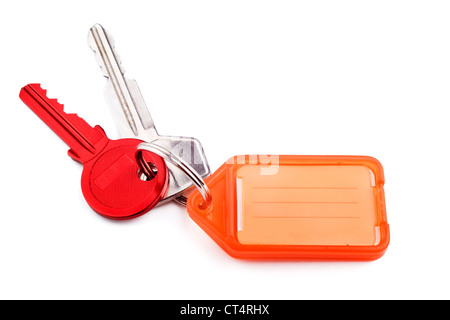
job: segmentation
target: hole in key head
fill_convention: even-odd
[[[139,178],[144,181],[149,181],[156,177],[158,170],[155,164],[150,162],[147,162],[143,161],[137,173]]]
[[[138,152],[136,158],[138,162],[139,168],[137,172],[138,177],[142,180],[145,181],[149,181],[153,179],[156,175],[158,171],[157,166],[153,163],[144,159],[142,152]]]

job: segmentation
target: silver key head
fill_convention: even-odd
[[[151,142],[162,147],[172,153],[181,158],[193,168],[203,179],[209,176],[211,172],[202,146],[200,142],[197,139],[189,137],[167,136],[160,136]],[[181,204],[185,205],[187,198],[189,192],[184,192],[193,186],[192,180],[188,176],[172,163],[166,162],[169,172],[169,187],[168,194],[175,195],[171,197],[166,196],[160,203],[163,204],[172,199]]]

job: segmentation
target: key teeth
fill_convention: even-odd
[[[120,69],[123,75],[125,73],[120,56],[116,50],[115,45],[115,40],[114,38],[107,30],[103,29],[108,42],[109,42],[115,58]]]
[[[28,84],[28,85],[24,87],[24,89],[28,87],[29,88],[37,93],[42,97],[45,97],[49,103],[50,103],[54,106],[61,108],[62,111],[64,111],[64,105],[58,102],[58,100],[54,98],[48,98],[47,93],[47,89],[42,88],[42,85],[39,83],[35,83],[31,84]]]
[[[39,84],[37,84],[39,89],[40,89],[40,94],[43,96],[47,97],[47,101],[53,105],[55,107],[57,107],[61,109],[61,111],[64,111],[64,104],[60,103],[57,98],[49,98],[47,95],[47,89],[43,89],[41,85]],[[36,90],[37,91],[35,87],[34,90]]]
[[[110,44],[111,48],[115,49],[115,40],[111,34],[106,30],[104,28],[104,32],[107,39]]]
[[[41,97],[45,97],[48,103],[52,105],[55,108],[59,108],[60,110],[61,111],[65,113],[64,108],[64,104],[60,103],[57,98],[48,98],[47,93],[47,89],[43,89],[40,83],[35,83],[34,84],[30,84],[24,87],[24,88],[28,87],[39,94]],[[77,121],[82,121],[87,123],[86,121],[75,113],[67,113],[68,118],[69,117],[78,118],[80,119]],[[101,131],[105,132],[104,131],[104,130],[100,127]]]
[[[57,99],[53,98],[48,100],[50,101],[50,102],[55,105],[59,105],[63,111],[64,109],[64,104],[59,103]]]
[[[42,85],[39,83],[31,83],[33,84],[29,84],[24,88],[28,87],[32,89],[32,90],[36,92],[40,95],[46,97],[46,98],[51,101],[56,100],[58,99],[49,99],[47,95],[47,89],[42,88]]]
[[[42,88],[41,84],[39,83],[33,83],[25,86],[24,88],[28,87],[32,89],[37,92],[41,93],[41,94],[46,96],[47,98],[47,90]]]

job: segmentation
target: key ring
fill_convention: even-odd
[[[145,150],[154,153],[175,165],[178,168],[185,174],[187,175],[194,184],[197,189],[198,189],[204,200],[203,202],[199,204],[200,209],[205,209],[211,204],[212,200],[211,192],[206,184],[202,178],[189,164],[179,157],[171,153],[164,148],[152,143],[144,142],[137,146],[136,158],[139,165],[143,173],[148,176],[153,177],[156,175],[153,169],[143,158],[142,151]]]

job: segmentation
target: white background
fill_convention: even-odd
[[[11,1],[2,4],[0,24],[2,68],[0,86],[2,113],[1,120],[0,299],[373,299],[449,299],[450,242],[449,235],[450,211],[449,128],[450,88],[450,3],[444,1],[88,1]],[[28,83],[39,82],[71,112],[76,112],[92,125],[100,123],[111,139],[119,137],[103,95],[104,79],[87,44],[87,32],[94,23],[101,23],[114,37],[128,77],[137,79],[160,134],[194,136],[202,142],[212,170],[216,170],[228,157],[239,154],[311,154],[368,155],[378,159],[385,168],[387,215],[391,230],[391,243],[385,255],[375,262],[251,262],[235,260],[223,252],[189,217],[185,209],[173,203],[157,208],[134,221],[108,221],[92,211],[82,197],[80,186],[81,166],[66,155],[67,147],[18,98],[20,88]]]

